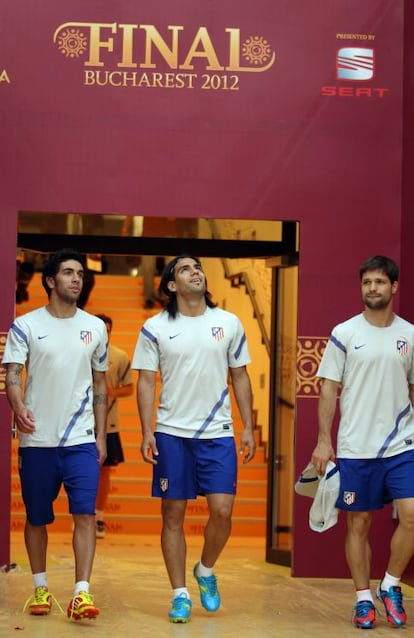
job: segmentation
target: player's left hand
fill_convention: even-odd
[[[96,445],[98,453],[98,461],[101,467],[107,457],[106,432],[104,435],[102,436],[97,435],[96,440]]]
[[[256,444],[254,434],[251,429],[244,429],[242,433],[240,446],[239,450],[239,454],[243,455],[247,447],[247,452],[243,459],[243,464],[247,463],[252,460],[255,455],[256,449]]]

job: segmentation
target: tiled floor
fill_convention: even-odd
[[[32,591],[32,583],[21,532],[12,536],[12,561],[18,564],[15,570],[0,574],[0,638],[21,635],[33,638],[64,638],[76,636],[99,638],[130,638],[150,636],[157,638],[235,638],[276,636],[282,638],[322,638],[326,632],[338,638],[355,637],[355,628],[349,623],[354,596],[351,580],[291,578],[288,568],[268,564],[264,560],[264,540],[258,539],[232,538],[217,565],[216,572],[223,603],[220,610],[213,614],[204,611],[200,604],[196,585],[191,575],[193,565],[200,556],[201,538],[188,538],[188,585],[192,594],[193,608],[191,622],[186,625],[172,625],[167,618],[171,596],[157,537],[109,535],[98,542],[91,590],[102,613],[95,621],[70,622],[54,607],[51,614],[45,617],[35,617],[22,613],[23,604]],[[73,563],[70,534],[51,534],[49,538],[49,562],[48,573],[50,589],[64,608],[72,595],[73,577]],[[414,588],[404,587],[405,605],[412,628],[414,625]],[[395,631],[388,627],[383,614],[378,617],[378,624],[373,634],[378,638],[392,635]]]

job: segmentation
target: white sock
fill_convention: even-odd
[[[81,591],[84,592],[89,593],[89,582],[87,581],[79,581],[75,583],[74,592],[74,596],[77,596]]]
[[[189,599],[190,599],[190,596],[188,591],[186,587],[182,587],[173,590],[173,596],[174,600],[176,597],[185,597]]]
[[[364,589],[356,590],[356,594],[357,602],[362,601],[369,601],[373,602],[373,597],[371,592],[369,588],[368,589]]]
[[[390,587],[397,586],[398,586],[400,582],[400,578],[399,578],[392,576],[387,572],[386,571],[383,579],[380,584],[381,590],[386,591],[388,591]]]
[[[40,573],[32,574],[34,586],[36,588],[40,586],[44,586],[44,587],[48,588],[48,586],[46,572],[44,572]]]
[[[213,568],[209,568],[203,565],[203,564],[200,559],[198,564],[196,572],[199,577],[208,577],[212,575],[213,573]]]
[[[95,513],[95,520],[98,521],[104,521],[104,511],[102,510],[96,510]]]

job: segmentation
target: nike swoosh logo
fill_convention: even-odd
[[[354,349],[357,350],[365,346],[367,344],[362,344],[360,345],[356,345],[355,344]]]
[[[170,336],[169,337],[170,340],[176,338],[178,336],[179,336],[180,333],[177,333],[177,334]]]
[[[49,335],[41,335],[43,336],[38,336],[39,341],[41,339],[47,338],[46,337]]]

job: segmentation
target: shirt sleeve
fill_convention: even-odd
[[[229,366],[233,368],[245,366],[251,362],[246,335],[242,323],[234,314],[233,317],[233,323],[232,330],[233,334],[231,340],[228,354]]]
[[[25,364],[28,356],[30,335],[26,327],[20,321],[14,321],[8,333],[2,362],[4,364],[12,363]]]
[[[334,330],[331,334],[320,363],[316,377],[323,378],[338,382],[342,382],[344,369],[346,360],[346,346],[339,332]]]
[[[147,322],[142,328],[137,341],[132,361],[132,369],[139,370],[143,370],[158,371],[160,360],[158,338]]]
[[[106,372],[108,368],[109,363],[108,358],[108,339],[107,334],[106,327],[103,321],[99,322],[103,324],[97,328],[96,331],[98,335],[98,344],[93,354],[92,361],[92,367],[95,371],[100,372]]]

